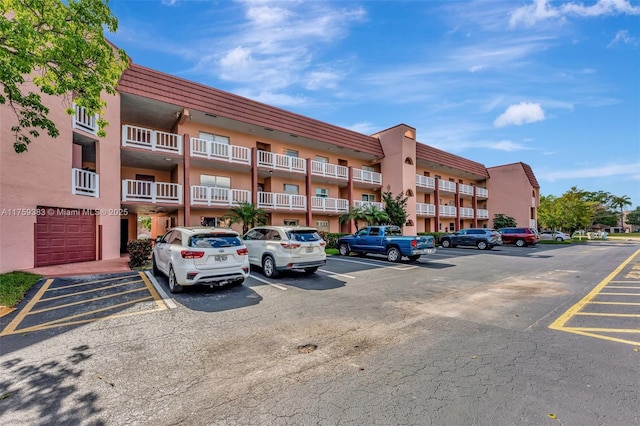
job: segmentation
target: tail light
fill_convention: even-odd
[[[204,256],[204,252],[200,251],[182,250],[180,253],[182,258],[187,259],[196,259],[201,258]]]
[[[411,246],[414,248],[417,247],[418,243],[417,245],[417,240],[413,239],[411,242]]]
[[[294,243],[282,242],[280,243],[282,247],[288,249],[297,248],[301,247],[301,244],[299,243]]]
[[[322,247],[326,246],[326,242],[324,240],[320,242],[320,246]]]
[[[240,255],[248,255],[248,249],[245,247],[237,250],[237,254]]]

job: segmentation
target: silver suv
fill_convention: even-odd
[[[502,245],[503,241],[500,233],[494,230],[485,228],[470,228],[460,230],[452,234],[447,234],[440,236],[439,241],[440,245],[445,248],[460,246],[475,246],[479,249],[491,249],[497,245]]]
[[[269,278],[274,278],[283,270],[303,269],[306,273],[314,273],[318,268],[326,264],[325,242],[315,228],[295,226],[261,226],[249,230],[243,237],[244,243],[249,250],[249,264],[261,267],[264,275]]]

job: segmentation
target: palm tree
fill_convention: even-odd
[[[360,207],[351,207],[348,212],[343,213],[339,218],[340,223],[352,221],[353,219],[355,226],[357,232],[359,228],[358,220],[367,221],[367,217],[366,217],[364,209]]]
[[[367,222],[371,225],[378,225],[385,224],[389,222],[389,217],[386,211],[380,209],[374,204],[369,204],[363,209],[363,213],[365,217]]]
[[[256,208],[253,203],[241,202],[236,206],[232,207],[227,213],[225,217],[230,220],[230,224],[238,223],[242,223],[242,234],[244,234],[251,228],[266,224],[268,217],[266,212],[260,208]]]
[[[633,205],[629,196],[624,195],[622,196],[613,196],[610,201],[611,208],[615,209],[619,209],[620,213],[620,228],[623,229],[624,225],[624,214],[623,210],[626,205]]]

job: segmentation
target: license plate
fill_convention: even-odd
[[[214,258],[216,262],[223,262],[227,261],[227,255],[215,255]]]
[[[313,247],[307,247],[306,249],[306,253],[312,253],[313,251]]]

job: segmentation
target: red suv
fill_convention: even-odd
[[[533,246],[537,244],[540,240],[539,234],[535,231],[529,228],[509,227],[511,228],[502,228],[498,230],[502,236],[502,240],[504,244],[514,244],[519,247],[523,247],[529,245]]]

